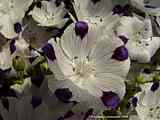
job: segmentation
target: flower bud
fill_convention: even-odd
[[[18,56],[17,56],[13,58],[12,61],[13,68],[17,71],[24,71],[26,66],[25,63],[24,59],[22,57]]]

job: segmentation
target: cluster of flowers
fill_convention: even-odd
[[[159,69],[160,61],[160,54],[159,50],[160,46],[160,0],[67,0],[0,0],[0,37],[1,41],[0,62],[0,120],[77,120],[98,119],[99,115],[107,120],[112,114],[112,117],[127,115],[129,120],[160,120],[160,87],[159,89],[160,75]]]

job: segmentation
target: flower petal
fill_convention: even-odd
[[[55,62],[56,61],[56,65],[58,62],[58,67],[62,69],[63,69],[63,73],[64,75],[69,77],[70,76],[74,74],[73,72],[73,68],[72,65],[71,60],[66,53],[67,52],[63,50],[59,42],[60,42],[59,40],[57,44],[56,42],[55,44],[54,39],[52,39],[48,42],[51,43],[55,51],[56,59],[55,61],[52,62],[50,61],[49,63],[51,64],[50,68],[52,68],[50,69],[56,72],[54,73],[59,73],[57,74],[62,73],[58,70],[60,69],[56,69],[56,71],[53,69],[57,66],[52,66],[55,65]]]
[[[14,26],[11,20],[10,21],[10,16],[6,15],[2,15],[4,16],[1,16],[0,24],[1,28],[0,26],[0,32],[7,38],[13,38],[17,36],[17,33],[15,33],[14,28]]]
[[[103,92],[111,91],[117,94],[119,94],[117,95],[121,98],[119,99],[122,99],[125,93],[125,89],[124,78],[118,76],[111,73],[99,73],[101,74],[96,74],[96,80],[90,82],[92,83],[90,83],[94,89],[94,91],[91,91],[88,87],[88,90],[92,95],[101,97],[103,93],[101,92],[105,91]],[[98,92],[102,94],[97,94],[96,95],[97,91],[100,91]]]
[[[159,37],[153,37],[146,39],[142,39],[142,41],[141,39],[142,43],[135,43],[131,41],[127,41],[129,42],[126,44],[127,49],[128,48],[130,55],[131,59],[136,60],[138,60],[140,62],[145,63],[150,61],[152,56],[153,56],[160,46],[160,42]],[[142,52],[139,52],[140,51]]]
[[[97,43],[94,49],[91,54],[90,59],[94,61],[95,62],[96,72],[97,73],[111,73],[125,77],[128,72],[130,67],[130,62],[129,58],[123,61],[117,61],[119,60],[112,59],[112,57],[114,53],[115,49],[122,45],[123,45],[123,43],[120,39],[115,37],[111,38],[109,37],[105,37],[106,39],[101,41]]]

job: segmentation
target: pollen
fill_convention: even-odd
[[[72,79],[76,78],[83,79],[89,79],[95,76],[95,69],[96,71],[95,66],[93,62],[88,60],[86,56],[86,59],[80,60],[81,59],[76,59],[76,61],[74,63],[73,71],[75,74],[74,73],[74,77],[70,78]]]

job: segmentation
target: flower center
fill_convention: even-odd
[[[82,61],[80,60],[75,61],[73,66],[73,70],[74,74],[70,79],[73,81],[82,80],[87,80],[93,77],[94,77],[95,73],[95,65],[92,63],[94,62],[92,62],[87,59],[83,60]]]
[[[81,77],[88,77],[92,74],[93,74],[94,69],[92,65],[90,63],[86,63],[80,62],[82,63],[77,64],[75,72],[77,72],[75,73]]]

